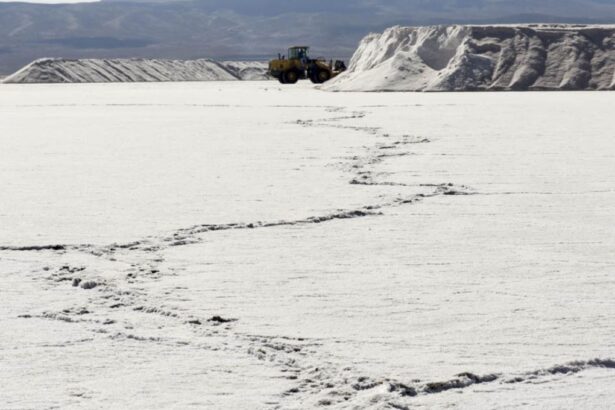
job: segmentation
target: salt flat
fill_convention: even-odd
[[[0,241],[1,309],[0,366],[6,376],[0,395],[0,408],[317,408],[609,408],[615,406],[615,321],[615,278],[615,147],[610,93],[326,93],[305,85],[282,87],[270,82],[0,86]]]

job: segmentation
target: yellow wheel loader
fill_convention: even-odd
[[[346,67],[344,62],[340,60],[326,62],[324,59],[313,59],[308,56],[309,47],[303,46],[291,47],[288,51],[288,58],[278,55],[278,59],[270,61],[268,73],[273,77],[278,79],[283,84],[294,84],[301,79],[309,79],[314,83],[318,84],[323,83],[345,71]]]

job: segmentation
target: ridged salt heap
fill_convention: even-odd
[[[223,81],[246,80],[262,80],[267,79],[267,64],[260,62],[219,62],[207,59],[189,60],[133,59],[48,59],[35,60],[14,74],[4,79],[3,83],[94,83],[117,82],[152,82],[175,81]]]
[[[484,90],[615,90],[615,26],[552,25],[502,26],[454,26],[406,27],[393,27],[380,34],[370,34],[362,40],[350,63],[347,72],[323,86],[324,90],[337,91],[461,91]]]

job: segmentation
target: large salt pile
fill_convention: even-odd
[[[41,59],[33,62],[12,75],[4,79],[3,83],[93,83],[116,82],[150,82],[173,81],[222,81],[245,80],[262,80],[267,79],[267,64],[262,62],[219,62],[207,59],[189,60],[132,59]]]
[[[524,26],[461,26],[393,27],[380,34],[371,34],[364,38],[352,59],[347,72],[326,84],[323,89],[333,91],[458,91],[481,90],[615,90],[615,26],[553,25],[528,25]]]
[[[246,81],[269,80],[273,79],[268,74],[268,64],[263,62],[245,61],[224,61],[220,63],[223,66],[235,76],[239,79]]]

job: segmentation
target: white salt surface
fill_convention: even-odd
[[[217,83],[0,86],[0,249],[1,301],[0,368],[5,376],[0,394],[0,408],[224,408],[235,409],[376,408],[609,408],[615,406],[615,329],[614,272],[615,266],[615,137],[610,118],[610,95],[602,93],[461,94],[332,94],[316,91],[308,84],[284,88],[269,83]]]

